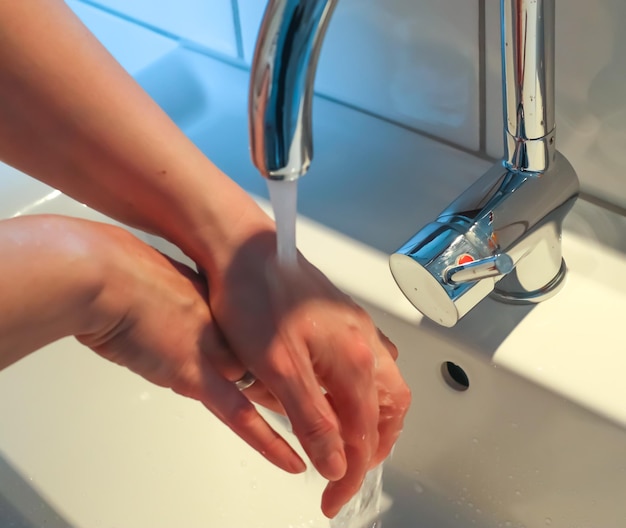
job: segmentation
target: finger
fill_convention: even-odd
[[[372,469],[384,462],[391,452],[402,431],[405,413],[395,410],[389,413],[381,412],[381,419],[379,423],[379,435],[380,439],[378,449],[372,458],[368,470]]]
[[[274,412],[284,416],[287,414],[282,404],[277,399],[267,388],[261,380],[257,379],[253,385],[240,392],[244,395],[251,401],[256,403]],[[237,379],[241,379],[240,375]]]
[[[227,381],[227,386],[223,387],[223,391],[227,393],[227,397],[221,399],[217,405],[214,400],[205,405],[213,412],[240,437],[272,463],[290,473],[303,473],[306,469],[306,465],[289,445],[261,416],[252,403]]]
[[[346,473],[342,479],[333,482],[329,482],[324,491],[322,497],[322,510],[325,515],[330,518],[336,516],[344,505],[358,492],[362,485],[368,468],[362,464],[362,460],[369,460],[369,449],[364,450],[362,446],[352,446],[346,445],[345,449],[348,463],[348,468]]]
[[[232,382],[239,380],[246,374],[247,370],[237,356],[235,356],[227,345],[224,337],[220,330],[216,325],[211,325],[204,333],[201,340],[201,349],[203,354],[208,360],[212,366],[223,378]],[[284,409],[280,403],[274,396],[265,386],[262,381],[257,379],[255,383],[243,392],[248,399],[280,414],[285,414]]]
[[[378,336],[381,343],[382,343],[395,362],[398,357],[398,349],[388,337],[379,329],[377,329]]]
[[[376,383],[379,403],[378,434],[379,441],[376,451],[369,459],[368,471],[383,463],[388,456],[402,430],[405,415],[409,407],[411,397],[409,388],[404,382],[391,356],[386,356],[378,366]],[[346,446],[346,451],[348,455],[348,470],[344,478],[339,481],[329,483],[323,494],[322,503],[322,511],[329,517],[334,517],[340,510],[362,486],[364,474],[356,468],[364,453],[359,454],[353,447]]]
[[[178,392],[184,393],[198,400],[239,436],[268,460],[280,468],[290,473],[300,473],[306,470],[306,466],[300,457],[282,437],[266,422],[246,396],[239,391],[234,384],[220,376],[210,365],[204,357],[200,376],[193,374],[187,376],[187,387],[182,389],[173,387]]]
[[[285,344],[280,342],[268,356],[268,360],[258,365],[259,377],[263,379],[266,385],[281,403],[291,422],[294,433],[315,467],[322,476],[331,481],[339,479],[346,473],[346,459],[338,421],[332,408],[324,396],[309,361],[304,361],[301,348],[293,343],[289,346],[290,354],[281,351]]]
[[[336,414],[340,424],[342,437],[345,444],[347,470],[342,478],[329,484],[322,498],[322,509],[327,516],[333,517],[341,508],[359,489],[370,466],[370,462],[378,447],[378,397],[374,376],[377,361],[366,332],[356,325],[352,331],[349,327],[340,333],[335,333],[326,340],[313,339],[310,344],[312,356],[316,358],[315,368],[320,380],[327,392],[326,397]],[[371,332],[370,338],[375,337],[375,333]],[[320,344],[324,344],[323,350]]]
[[[327,365],[320,365],[319,371],[330,401],[340,421],[342,434],[344,440],[348,464],[348,470],[342,479],[329,485],[324,495],[322,506],[325,513],[332,516],[357,492],[370,466],[372,458],[376,452],[379,444],[379,412],[378,397],[374,377],[376,359],[369,343],[359,336],[348,336],[347,340],[343,339],[337,343],[336,350],[331,350],[332,357],[326,356]]]
[[[370,468],[382,463],[389,454],[402,431],[404,420],[409,408],[411,400],[411,391],[404,381],[395,362],[387,358],[380,361],[377,373],[377,380],[379,404],[379,443],[377,451],[372,460]]]

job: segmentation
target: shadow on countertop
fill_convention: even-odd
[[[65,519],[9,462],[5,456],[0,451],[0,527],[8,528],[77,528]]]

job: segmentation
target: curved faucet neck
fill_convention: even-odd
[[[252,67],[249,98],[250,140],[253,162],[264,177],[276,180],[295,180],[307,172],[313,154],[312,127],[312,102],[314,78],[318,59],[326,29],[337,0],[269,0],[258,38]]]

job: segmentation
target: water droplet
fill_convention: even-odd
[[[549,526],[550,525],[552,524],[552,519],[550,517],[546,517],[545,522],[545,524]]]
[[[424,489],[422,485],[418,482],[417,481],[414,485],[414,490],[415,490],[417,494],[422,494],[424,491]]]
[[[479,443],[479,439],[475,437],[472,440],[473,443],[475,444]]]
[[[257,488],[257,484],[256,480],[252,480],[254,481],[251,481],[250,485],[251,489],[256,490]]]
[[[478,507],[475,511],[477,512],[475,513],[479,515],[482,514],[482,510],[479,508]]]
[[[515,490],[515,495],[519,497],[521,497],[522,493],[520,490]]]

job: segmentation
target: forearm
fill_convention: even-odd
[[[121,221],[167,238],[177,244],[193,258],[202,257],[204,266],[211,267],[249,236],[253,224],[266,222],[250,198],[203,155],[94,38],[61,0],[0,0],[0,159]],[[220,240],[218,249],[209,240]],[[252,207],[255,219],[249,222]]]
[[[0,368],[7,366],[35,350],[64,336],[89,333],[102,324],[100,316],[96,313],[95,304],[103,288],[102,274],[99,270],[100,265],[94,257],[91,241],[82,228],[79,221],[54,216],[44,217],[26,216],[0,222],[0,315]]]

